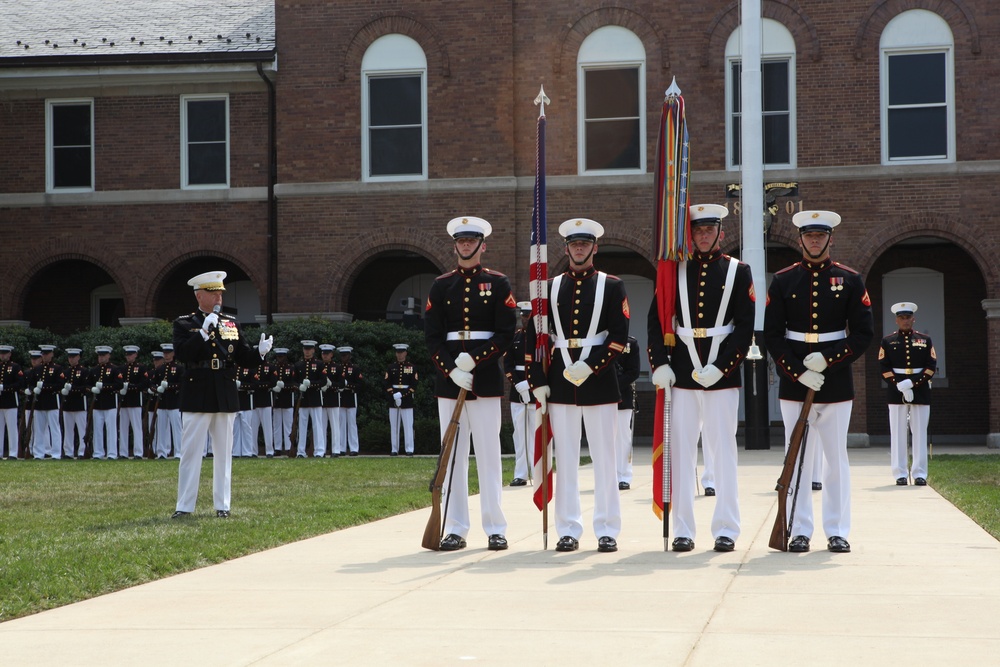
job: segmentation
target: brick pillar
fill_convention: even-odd
[[[985,357],[988,365],[988,387],[995,387],[1000,386],[1000,299],[985,299],[981,302],[987,318],[987,348]],[[1000,400],[995,392],[991,391],[988,398],[989,422],[989,432],[987,436],[987,447],[992,448],[1000,448]]]

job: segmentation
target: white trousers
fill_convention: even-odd
[[[93,458],[98,459],[110,458],[117,459],[117,430],[116,409],[101,410],[96,408],[93,412],[94,425],[93,429]]]
[[[181,435],[182,431],[181,412],[177,409],[166,410],[159,408],[156,415],[157,424],[154,448],[156,457],[170,457],[171,448],[173,448],[175,458],[179,458],[181,449]]]
[[[141,458],[143,454],[143,440],[141,418],[142,409],[138,407],[121,407],[119,411],[119,434],[118,453],[119,457],[128,458],[129,454],[129,436],[130,430],[133,440],[133,458]]]
[[[803,535],[811,538],[814,530],[812,493],[810,481],[814,479],[813,470],[818,458],[824,459],[822,506],[823,529],[827,538],[837,536],[847,539],[851,526],[850,469],[846,444],[853,401],[824,404],[813,404],[808,416],[809,426],[808,435],[803,444],[806,448],[802,468],[801,483],[796,485],[798,474],[797,465],[792,480],[795,493],[788,495],[787,510],[791,523],[790,533],[792,537]],[[791,433],[798,419],[802,406],[801,402],[780,400],[780,407],[784,424],[786,447]],[[817,450],[810,455],[809,448]]]
[[[471,440],[475,440],[476,446],[475,452],[480,492],[481,517],[483,530],[488,535],[506,535],[507,523],[501,507],[502,485],[502,471],[500,449],[501,402],[499,397],[491,398],[477,398],[472,401],[466,401],[459,419],[459,428],[453,451],[453,460],[444,462],[448,469],[442,494],[444,520],[444,534],[456,534],[464,538],[468,536],[471,525],[468,500],[469,457]],[[453,399],[437,398],[442,439],[450,421],[457,401]]]
[[[617,405],[580,406],[550,403],[548,407],[555,455],[555,524],[559,537],[569,536],[579,540],[583,534],[582,514],[579,484],[579,467],[582,427],[586,428],[590,456],[593,461],[594,479],[594,503],[593,526],[595,536],[617,538],[621,529],[620,499],[617,481],[615,438]]]
[[[703,438],[701,442],[701,446],[703,462],[703,467],[701,475],[701,486],[704,488],[716,488],[715,463],[716,453],[713,445],[707,444]]]
[[[736,540],[740,534],[740,519],[737,469],[738,459],[736,437],[738,418],[739,390],[735,388],[710,391],[678,389],[671,390],[670,454],[671,458],[671,511],[676,537],[696,538],[694,507],[697,479],[698,441],[700,435],[704,451],[714,451],[713,470],[717,493],[711,526],[712,538],[726,537]]]
[[[34,458],[43,458],[47,455],[54,459],[60,459],[62,455],[62,433],[59,418],[59,413],[58,409],[48,410],[36,410],[32,427],[32,435],[31,448]]]
[[[900,404],[889,404],[890,448],[892,474],[894,479],[907,477],[909,471],[914,478],[928,478],[928,454],[927,431],[930,409],[930,405]],[[907,454],[907,426],[912,436],[912,467],[908,467]]]
[[[17,407],[0,410],[0,417],[3,423],[2,427],[6,433],[8,452],[8,458],[16,458],[18,454],[19,444],[18,419],[18,410]],[[2,453],[3,434],[0,432],[0,453]]]
[[[299,412],[297,456],[306,457],[307,426],[311,419],[313,436],[314,455],[322,456],[326,449],[325,438],[325,428],[323,411],[323,407],[300,407]]]
[[[401,425],[403,433],[405,453],[412,454],[414,450],[413,431],[413,408],[399,408],[394,406],[389,408],[390,437],[391,443],[391,450],[394,454],[399,452],[399,433]]]
[[[63,455],[70,457],[77,456],[82,457],[84,453],[85,449],[84,439],[86,434],[87,422],[87,411],[63,411],[63,428],[64,432],[63,445]],[[76,442],[78,447],[73,447]]]
[[[216,510],[230,510],[230,504],[233,424],[237,413],[184,413],[182,420],[182,438],[181,457],[179,465],[177,511],[194,512],[198,494],[203,455],[206,439],[210,436],[213,456],[213,503]]]
[[[527,405],[517,402],[511,402],[510,406],[513,428],[513,441],[515,452],[515,464],[513,478],[528,480],[533,463],[535,420],[535,403]]]
[[[344,448],[342,442],[340,423],[340,407],[323,407],[326,428],[327,438],[329,452],[333,455],[342,454]]]
[[[348,448],[350,452],[357,453],[359,449],[358,432],[356,418],[357,407],[342,407],[338,409],[339,411],[339,432],[341,452],[345,454]]]
[[[258,432],[263,431],[265,450],[266,456],[273,456],[274,452],[273,437],[272,412],[271,407],[265,407],[255,408],[250,412],[249,419],[249,425],[252,442],[256,443],[258,438]],[[257,455],[257,448],[254,446],[252,455]]]
[[[632,424],[633,410],[624,410],[618,409],[616,416],[616,463],[617,477],[619,482],[631,483],[633,475],[632,462],[633,425]]]
[[[273,440],[275,447],[278,451],[287,451],[291,449],[290,438],[294,408],[279,408],[275,407],[272,411],[272,428]]]
[[[252,429],[252,410],[247,410],[239,412],[236,422],[236,427],[239,432],[239,437],[237,441],[234,435],[234,456],[247,457],[257,456],[257,433],[256,429]]]

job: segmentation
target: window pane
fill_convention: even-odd
[[[188,141],[226,141],[226,127],[225,100],[206,100],[204,101],[188,101],[187,106],[188,118],[187,116]]]
[[[890,109],[888,113],[889,133],[889,158],[947,156],[947,107],[933,107],[926,108]]]
[[[420,125],[422,121],[421,77],[378,77],[369,79],[369,91],[370,125],[374,127],[379,126]]]
[[[732,129],[732,162],[731,166],[739,166],[741,163],[741,128],[740,117],[735,117],[731,123]]]
[[[415,128],[383,129],[371,129],[369,134],[371,151],[371,176],[422,174],[421,136],[422,132],[421,127]]]
[[[940,53],[902,55],[890,56],[888,60],[889,74],[889,106],[920,104],[944,103],[946,99],[945,53]]]
[[[91,151],[89,147],[58,148],[56,146],[53,150],[53,186],[57,188],[66,187],[92,187],[91,168]]]
[[[638,120],[588,122],[586,126],[586,170],[621,169],[639,169],[639,143],[640,129]]]
[[[586,107],[585,114],[587,119],[618,118],[631,118],[639,116],[638,85],[638,68],[612,69],[589,70],[585,71],[586,99]]]
[[[763,111],[789,111],[788,62],[771,62],[762,64]]]
[[[189,185],[226,184],[226,143],[208,143],[206,144],[189,144],[188,149],[188,181]]]
[[[731,83],[732,113],[740,113],[741,109],[741,62],[737,61],[731,64]]]
[[[767,115],[763,119],[763,148],[765,164],[781,164],[790,162],[789,129],[790,119],[788,114]]]
[[[54,146],[91,146],[91,106],[87,105],[52,105],[52,134]]]

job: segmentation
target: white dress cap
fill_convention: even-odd
[[[455,239],[462,238],[486,238],[492,233],[492,227],[490,223],[482,218],[471,216],[462,216],[450,220],[447,224],[447,231],[450,236]]]

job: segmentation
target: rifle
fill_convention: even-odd
[[[805,453],[804,448],[806,443],[809,425],[808,418],[815,396],[815,390],[809,388],[802,406],[799,417],[792,432],[781,472],[776,487],[778,493],[777,514],[772,529],[768,545],[771,548],[784,552],[788,550],[790,534],[790,522],[787,516],[786,497],[791,492],[791,482],[797,458],[800,462],[800,477],[801,475],[801,460],[804,460]],[[794,500],[793,500],[792,514],[794,518]],[[796,496],[798,491],[797,484],[795,490]]]
[[[148,407],[145,423],[148,419],[148,431],[144,446],[144,456],[149,459],[155,458],[154,444],[157,425],[157,412],[160,399],[160,394],[157,393],[150,399],[151,407]]]
[[[30,409],[26,420],[24,428],[19,438],[18,458],[25,459],[29,458],[30,454],[30,443],[32,432],[33,421],[37,399],[37,394],[32,393]]]
[[[287,454],[289,458],[294,458],[297,454],[297,439],[298,421],[301,403],[304,392],[299,391],[295,403],[292,418],[292,424],[289,439],[289,448]]]
[[[85,447],[84,454],[84,459],[92,459],[93,455],[93,437],[94,433],[93,416],[94,405],[97,397],[92,394],[88,400],[87,415],[87,422],[84,437],[84,443]]]
[[[423,548],[436,551],[440,550],[442,528],[441,505],[441,495],[446,475],[448,471],[448,462],[453,456],[454,443],[457,439],[459,430],[459,419],[466,399],[467,389],[461,388],[459,393],[453,413],[442,439],[442,446],[435,473],[430,482],[429,490],[432,495],[431,513],[424,532],[421,544]]]

